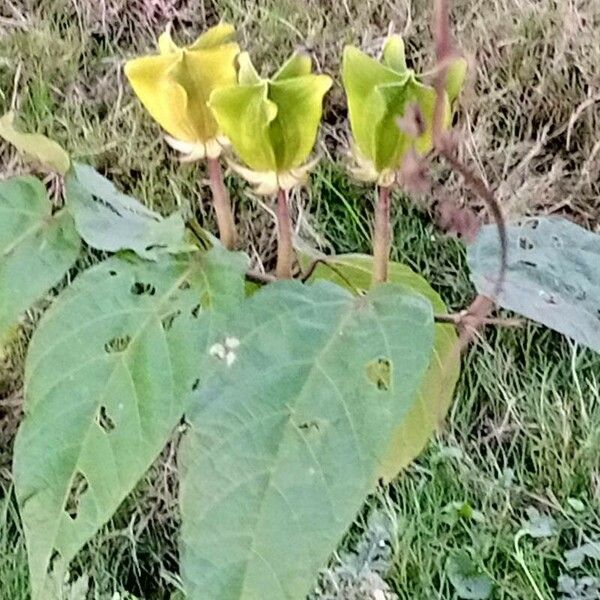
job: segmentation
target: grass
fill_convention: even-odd
[[[393,483],[373,496],[322,579],[318,598],[368,598],[364,589],[384,589],[374,575],[383,575],[390,598],[457,598],[452,563],[461,554],[495,583],[493,598],[517,600],[560,598],[559,579],[564,574],[582,583],[585,576],[600,578],[600,562],[589,557],[578,567],[568,567],[564,552],[600,535],[600,357],[534,324],[519,329],[488,330],[483,341],[466,356],[456,399],[446,424],[418,461]],[[172,18],[176,34],[189,38],[222,15],[236,22],[243,42],[268,72],[296,46],[311,50],[319,67],[337,76],[342,45],[353,41],[373,50],[390,24],[405,33],[410,56],[418,66],[426,65],[430,44],[427,2],[350,0],[334,3],[306,0],[302,7],[290,0],[140,0],[124,1],[10,0],[0,5],[0,113],[14,107],[25,127],[46,133],[64,144],[76,159],[89,161],[146,204],[167,214],[176,207],[212,225],[211,211],[197,200],[208,192],[201,166],[180,166],[160,138],[160,132],[134,100],[122,77],[121,60],[148,50],[156,34]],[[465,157],[492,182],[508,213],[561,212],[595,229],[600,223],[600,119],[593,91],[600,54],[594,32],[600,25],[600,8],[594,0],[539,2],[531,0],[455,1],[458,38],[477,66],[477,79],[463,106]],[[105,599],[117,592],[147,599],[167,598],[178,589],[175,538],[177,528],[175,443],[167,449],[116,516],[73,562],[72,579],[87,574],[92,581],[89,598]],[[346,140],[344,100],[338,86],[329,96],[320,148],[324,158],[308,189],[296,195],[301,236],[340,252],[368,251],[372,191],[349,180],[341,160]],[[16,343],[0,358],[0,480],[7,491],[0,503],[0,600],[25,600],[28,596],[24,540],[10,489],[10,445],[20,413],[22,365],[29,329],[25,327]],[[430,198],[419,209],[397,197],[393,256],[424,274],[452,308],[463,307],[472,295],[461,244],[436,232],[429,216]],[[271,215],[238,179],[230,178],[240,226],[253,261],[269,268],[273,263],[273,236]],[[532,507],[554,522],[549,537],[520,536]],[[0,146],[1,177],[27,169],[8,147]],[[477,205],[454,178],[442,172],[443,193]],[[370,544],[383,539],[389,550],[382,559]],[[373,537],[373,514],[384,524]]]

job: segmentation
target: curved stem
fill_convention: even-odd
[[[209,179],[220,237],[222,244],[228,249],[233,249],[236,244],[236,232],[229,194],[224,184],[223,174],[220,163],[218,158],[209,158],[207,161]]]
[[[286,190],[279,189],[278,194],[277,219],[278,231],[278,246],[276,270],[277,277],[281,279],[288,279],[292,278],[293,249],[292,238],[292,228],[288,204],[288,194]]]
[[[390,187],[379,186],[377,200],[375,211],[375,218],[373,240],[373,284],[386,282],[388,275],[388,269],[391,240],[390,215]]]

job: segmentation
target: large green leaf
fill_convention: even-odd
[[[14,473],[17,496],[27,541],[33,598],[43,598],[50,562],[68,564],[75,554],[106,522],[160,452],[181,417],[185,401],[204,375],[202,366],[213,328],[244,296],[245,259],[216,247],[206,255],[194,254],[151,263],[113,258],[85,272],[64,292],[45,315],[32,340],[26,364],[25,417],[15,442]],[[55,552],[61,561],[51,560]]]
[[[17,322],[19,315],[57,283],[76,260],[80,250],[80,240],[75,231],[71,216],[63,210],[51,215],[52,207],[43,185],[34,177],[18,177],[0,182],[0,346],[6,341],[11,329]]]
[[[118,191],[112,183],[88,165],[76,164],[66,177],[67,208],[73,215],[78,232],[85,241],[94,248],[111,252],[127,249],[134,250],[140,257],[156,261],[162,254],[181,252],[184,248],[184,240],[185,224],[180,214],[175,213],[166,218],[150,210],[136,200]]]
[[[437,323],[435,327],[435,339],[433,352],[428,369],[422,381],[417,400],[413,405],[409,414],[398,427],[394,435],[387,455],[382,465],[380,475],[390,481],[420,453],[431,436],[444,418],[452,400],[456,383],[460,372],[460,357],[457,334],[453,325]],[[372,279],[372,256],[355,254],[338,256],[329,264],[319,264],[311,277],[311,281],[326,279],[359,293],[369,290]],[[442,314],[446,312],[446,307],[440,297],[431,287],[424,278],[410,269],[407,265],[391,262],[389,266],[389,281],[408,287],[424,296],[431,302],[435,313]]]
[[[521,224],[507,226],[508,248],[507,272],[501,292],[496,299],[500,306],[524,315],[570,337],[577,342],[600,352],[600,235],[591,232],[563,218],[555,217],[525,219]],[[472,279],[479,293],[489,296],[493,294],[500,265],[501,252],[496,225],[482,227],[475,243],[468,250],[468,259]]]
[[[340,287],[324,281],[307,287],[297,282],[278,282],[265,287],[245,301],[237,319],[232,319],[222,331],[223,344],[215,349],[214,374],[200,389],[190,416],[191,426],[181,449],[182,573],[191,600],[299,600],[305,598],[317,574],[339,542],[377,480],[393,432],[408,415],[429,360],[434,336],[431,302],[395,284],[380,285],[365,296],[356,297]]]

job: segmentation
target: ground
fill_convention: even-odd
[[[461,586],[460,573],[472,567],[485,577],[471,584],[494,582],[491,597],[501,599],[600,598],[593,578],[600,578],[600,559],[586,556],[579,565],[567,552],[600,536],[600,357],[541,327],[529,323],[517,329],[491,329],[465,357],[462,377],[446,424],[418,461],[394,482],[374,495],[342,546],[341,566],[334,560],[315,598],[365,598],[381,574],[398,599],[477,598]],[[121,70],[124,59],[150,50],[159,32],[172,20],[174,36],[185,41],[222,17],[237,24],[241,42],[268,73],[294,48],[309,50],[319,68],[333,76],[338,84],[329,95],[319,151],[323,159],[308,188],[295,196],[299,234],[308,241],[339,252],[369,251],[371,190],[352,182],[345,171],[346,132],[344,101],[339,84],[339,61],[344,43],[355,43],[375,52],[389,28],[404,33],[410,61],[418,68],[431,68],[430,2],[403,0],[247,0],[4,0],[0,7],[0,114],[14,108],[24,127],[46,133],[61,142],[77,159],[91,162],[131,194],[165,214],[176,208],[212,224],[203,168],[180,165],[164,143],[159,130],[132,96]],[[561,213],[597,231],[600,224],[600,51],[600,4],[595,0],[455,0],[454,21],[458,41],[471,60],[471,79],[458,116],[465,159],[496,189],[506,214]],[[95,580],[89,597],[108,599],[116,592],[149,599],[168,598],[177,588],[177,558],[174,538],[177,529],[175,439],[116,517],[75,560],[73,571]],[[30,312],[17,339],[0,357],[0,600],[24,600],[28,597],[25,548],[10,485],[10,445],[20,415],[23,354],[38,309]],[[406,197],[395,197],[394,257],[423,272],[452,308],[463,307],[472,296],[462,245],[437,231],[430,215],[431,199],[421,199],[416,208]],[[274,241],[268,207],[235,177],[230,177],[238,219],[251,256],[258,265],[272,265]],[[453,197],[480,208],[455,179],[441,172],[437,197]],[[0,178],[26,168],[8,147],[0,145]],[[384,554],[372,553],[372,539],[387,544]],[[580,595],[565,591],[571,583]],[[589,596],[581,591],[589,583]]]

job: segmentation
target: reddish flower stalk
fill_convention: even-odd
[[[467,310],[459,326],[462,347],[466,346],[473,338],[478,328],[486,322],[495,305],[494,300],[501,292],[507,268],[507,239],[505,222],[500,206],[493,193],[482,179],[459,159],[448,134],[443,131],[444,99],[449,63],[455,56],[454,44],[450,29],[449,7],[447,0],[436,0],[434,10],[434,33],[436,52],[437,71],[434,84],[436,92],[436,102],[434,112],[433,135],[435,149],[439,155],[445,159],[453,170],[461,175],[466,186],[483,200],[496,222],[501,248],[500,268],[491,298],[479,294]]]
[[[277,253],[276,276],[280,279],[292,279],[292,274],[293,256],[292,227],[288,203],[288,194],[287,190],[279,189],[277,201],[278,248]]]
[[[224,182],[222,169],[218,158],[208,158],[207,162],[209,177],[209,183],[212,191],[213,201],[221,243],[228,249],[235,248],[237,236],[229,194],[225,186]]]
[[[375,218],[373,238],[373,283],[382,283],[387,281],[391,240],[390,211],[390,187],[383,186],[379,186],[375,211]]]

